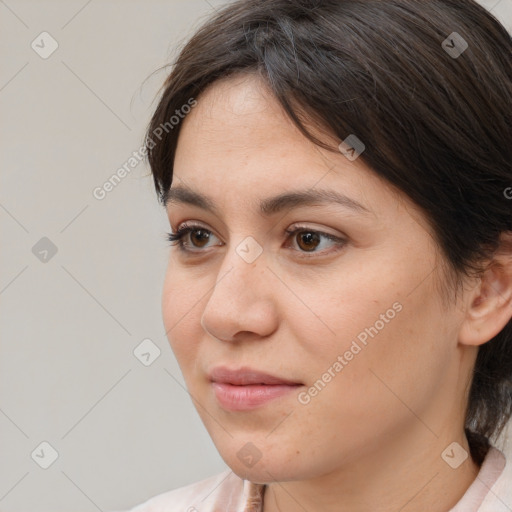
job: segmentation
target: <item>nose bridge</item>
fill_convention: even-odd
[[[219,270],[216,288],[223,283],[224,292],[232,288],[238,299],[244,300],[244,298],[258,293],[257,291],[258,285],[261,281],[264,270],[266,264],[263,255],[263,248],[253,236],[246,236],[241,241],[230,247]]]
[[[266,262],[263,256],[263,247],[252,237],[248,236],[244,238],[237,244],[230,247],[225,254],[224,260],[218,272],[216,282],[207,302],[202,316],[201,323],[204,329],[217,338],[227,340],[231,339],[238,331],[248,331],[257,332],[262,335],[272,329],[272,324],[275,319],[272,313],[268,293],[271,293],[270,283],[265,283],[265,275]]]

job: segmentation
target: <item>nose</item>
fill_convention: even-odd
[[[273,293],[276,288],[275,276],[268,269],[264,251],[253,261],[246,258],[242,247],[235,247],[229,249],[218,272],[215,276],[215,281],[201,318],[201,324],[205,331],[214,337],[222,341],[233,342],[248,338],[258,338],[270,335],[277,328],[277,310]]]

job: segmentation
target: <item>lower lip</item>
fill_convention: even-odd
[[[225,383],[211,382],[218,401],[223,408],[232,411],[242,411],[254,409],[276,398],[281,397],[297,389],[301,385],[233,385]]]

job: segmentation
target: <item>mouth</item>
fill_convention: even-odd
[[[274,399],[285,396],[303,385],[302,383],[283,378],[253,369],[245,367],[235,370],[224,367],[215,367],[209,375],[212,387],[218,402],[225,409],[231,411],[240,411],[251,410],[261,406]]]

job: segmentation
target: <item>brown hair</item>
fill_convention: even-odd
[[[286,112],[305,136],[320,146],[333,151],[339,151],[316,138],[303,125],[303,120],[314,121],[341,140],[354,133],[367,146],[360,158],[376,173],[408,196],[419,206],[432,226],[437,244],[446,258],[453,291],[459,290],[463,275],[479,274],[499,246],[500,233],[512,230],[512,201],[505,192],[512,186],[512,42],[510,34],[489,12],[472,0],[239,0],[226,5],[200,27],[180,52],[163,87],[163,93],[146,132],[146,147],[157,193],[163,205],[173,177],[173,165],[180,124],[169,126],[169,118],[218,79],[237,73],[254,73],[263,78]],[[481,463],[491,437],[499,435],[512,413],[512,320],[498,335],[480,347],[467,402],[466,429],[475,461]],[[162,136],[157,144],[153,138],[157,129]]]

